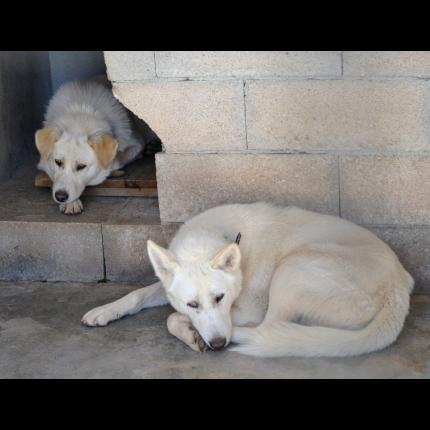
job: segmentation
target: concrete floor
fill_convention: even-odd
[[[0,183],[0,198],[2,202],[2,209],[0,213],[0,221],[43,222],[71,223],[122,224],[132,224],[143,225],[160,224],[160,216],[157,198],[113,197],[85,196],[81,198],[84,205],[84,212],[76,216],[67,216],[59,212],[58,204],[54,202],[50,188],[38,188],[33,185],[38,171],[35,164],[26,163],[15,172],[12,178]],[[138,177],[144,179],[155,179],[155,161],[150,157],[140,160],[130,165],[129,170],[138,168],[145,171]]]
[[[428,378],[430,374],[430,295],[413,295],[411,311],[404,330],[395,344],[383,351],[359,357],[340,359],[317,358],[313,359],[293,358],[266,359],[247,357],[225,350],[220,352],[196,353],[167,333],[165,322],[172,308],[166,307],[150,309],[131,317],[127,317],[104,328],[87,328],[80,324],[80,317],[92,307],[112,301],[137,287],[114,284],[18,283],[0,283],[0,378],[339,378]]]

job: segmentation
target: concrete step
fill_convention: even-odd
[[[89,282],[101,281],[140,282],[142,277],[153,271],[145,249],[147,239],[153,240],[165,247],[180,224],[175,223],[161,224],[157,199],[87,196],[82,199],[85,211],[77,216],[67,216],[59,212],[58,206],[52,199],[50,189],[36,189],[33,184],[36,169],[27,167],[19,170],[13,178],[0,184],[0,197],[2,204],[0,215],[0,280],[64,281]]]
[[[77,216],[67,216],[60,213],[48,190],[34,188],[33,181],[36,171],[33,167],[19,170],[14,178],[0,184],[0,197],[2,204],[0,215],[0,280],[13,281],[23,280],[81,282],[113,281],[138,283],[152,271],[146,250],[146,240],[151,239],[163,246],[167,245],[182,222],[161,222],[157,199],[106,197],[83,197],[85,212]],[[416,292],[430,292],[430,227],[425,225],[375,225],[360,223],[373,231],[393,248],[406,268],[416,279]],[[199,187],[187,186],[187,180],[170,164],[170,173],[160,197],[166,213],[183,221],[191,203],[193,211],[199,211],[215,205],[229,202],[229,193],[225,194],[225,173],[211,176],[209,167],[198,181]],[[230,191],[236,192],[237,201],[258,200],[260,187],[262,199],[274,200],[277,195],[283,204],[297,204],[305,207],[304,201],[293,201],[294,194],[288,194],[279,187],[272,187],[269,192],[276,193],[269,199],[258,181],[252,182],[248,177],[238,182],[248,184],[243,190],[234,181]],[[310,179],[314,188],[306,186],[315,195],[308,198],[309,208],[336,214],[337,204],[336,195],[333,204],[322,208],[311,206],[325,204],[321,196],[329,195],[322,182]],[[298,179],[296,174],[292,174],[290,182]],[[310,169],[295,170],[303,170],[310,178]],[[166,166],[160,164],[161,171],[167,171]]]

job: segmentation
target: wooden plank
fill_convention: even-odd
[[[105,179],[107,180],[100,184],[95,186],[90,186],[85,189],[83,195],[102,196],[137,197],[142,197],[155,198],[158,196],[156,179],[127,178],[121,177]],[[38,172],[35,179],[35,187],[51,188],[52,182],[48,175],[44,172]]]
[[[157,183],[155,179],[134,179],[112,178],[108,178],[102,183],[91,188],[157,188]],[[35,184],[36,187],[52,187],[52,182],[48,176],[44,172],[40,172],[36,175]]]
[[[104,188],[92,187],[88,187],[84,190],[83,195],[98,196],[104,196],[127,197],[141,197],[154,198],[158,197],[158,190],[155,188]]]

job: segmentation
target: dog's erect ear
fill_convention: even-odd
[[[54,145],[59,139],[53,128],[47,127],[37,131],[35,134],[35,140],[36,146],[43,160],[47,160],[49,156],[53,149]]]
[[[108,168],[114,159],[117,153],[118,147],[118,143],[111,135],[104,134],[88,141],[89,145],[92,147],[96,154],[98,162],[100,166],[104,170]]]
[[[168,250],[159,246],[149,239],[147,242],[147,248],[149,257],[155,271],[155,272],[162,282],[168,281],[178,264],[174,255]]]
[[[235,242],[226,246],[219,251],[213,258],[210,263],[211,267],[215,269],[227,271],[231,272],[237,270],[240,266],[241,257],[241,253],[239,247]]]

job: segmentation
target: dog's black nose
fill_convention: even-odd
[[[224,347],[226,343],[226,338],[222,338],[220,337],[211,340],[210,343],[211,348],[215,349],[220,349]]]
[[[58,190],[60,191],[55,192],[55,199],[59,202],[65,202],[68,198],[69,196],[67,192],[63,190]]]

